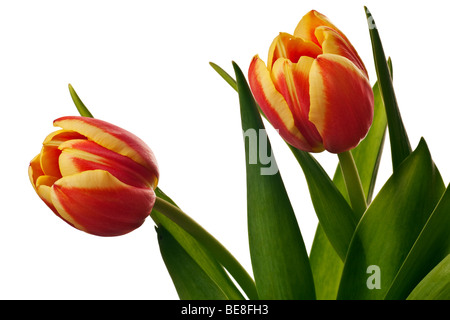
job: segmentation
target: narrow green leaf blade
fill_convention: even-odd
[[[77,109],[81,116],[93,118],[93,116],[86,106],[84,104],[70,83],[69,86],[68,84],[70,94],[75,105]]]
[[[314,280],[317,300],[336,300],[341,276],[344,264],[342,260],[336,252],[327,237],[320,223],[319,223],[317,227],[310,253],[310,262]]]
[[[180,227],[175,223],[153,208],[151,216],[157,224],[165,230],[170,233],[171,237],[181,246],[185,253],[191,257],[195,262],[220,289],[221,289],[228,299],[236,300],[237,299],[244,299],[244,298],[240,291],[235,285],[220,263],[212,256],[212,254],[187,232]],[[158,197],[162,198],[176,206],[175,202],[169,197],[158,187],[155,191]],[[177,272],[177,266],[171,266],[171,263],[178,264],[180,263],[177,261],[168,260],[166,263],[167,268],[172,270],[172,273]],[[180,281],[181,277],[174,276],[175,278],[172,277],[174,281]],[[175,286],[183,286],[183,284],[175,284]]]
[[[449,235],[450,227],[450,189],[447,187],[446,191],[434,211],[430,217],[413,247],[406,259],[388,291],[385,299],[405,299],[411,291],[419,282],[428,273],[442,260],[450,253],[450,239]]]
[[[417,286],[411,293],[407,298],[407,300],[450,300],[450,253],[434,268],[430,272]]]
[[[331,244],[341,259],[344,260],[358,220],[349,204],[337,188],[324,169],[310,153],[299,150],[293,147],[290,147],[293,153],[303,170],[308,186],[315,211],[322,228]]]
[[[157,228],[158,239],[161,254],[181,300],[223,300],[228,299],[226,295],[204,270],[184,249],[164,227],[161,226]]]
[[[231,87],[237,91],[238,90],[236,81],[222,68],[216,64],[212,62],[210,62],[210,66],[228,83]]]
[[[371,39],[375,65],[380,91],[385,105],[389,131],[393,166],[394,170],[398,167],[403,160],[410,155],[412,151],[407,133],[402,120],[395,94],[391,77],[379,33],[372,15],[366,7],[365,8],[366,14],[369,27],[369,31]]]
[[[245,139],[246,166],[247,176],[247,206],[249,241],[252,265],[259,297],[263,299],[314,299],[315,297],[313,281],[307,253],[294,212],[283,183],[280,173],[276,167],[276,172],[264,172],[274,168],[275,161],[272,157],[271,168],[268,168],[262,164],[261,150],[266,147],[265,155],[271,155],[272,151],[268,140],[262,139],[265,132],[263,123],[256,104],[244,75],[239,67],[234,62],[233,65],[236,75],[241,113],[242,128],[244,132],[244,136],[248,134],[249,138]],[[254,155],[256,153],[256,159],[252,160]],[[255,139],[251,139],[252,135]]]
[[[433,162],[425,141],[422,139],[415,151],[402,163],[386,183],[365,213],[358,225],[351,243],[345,262],[338,295],[338,299],[383,299],[389,289],[404,261],[432,212],[445,190],[445,186],[440,175]],[[368,283],[374,281],[373,285]]]

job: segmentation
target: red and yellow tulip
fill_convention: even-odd
[[[366,135],[371,125],[373,117],[373,94],[365,67],[357,52],[344,34],[323,15],[315,11],[310,11],[300,21],[293,34],[281,33],[275,38],[269,50],[267,65],[256,55],[253,59],[249,68],[249,84],[256,100],[267,118],[289,144],[299,149],[310,152],[320,152],[324,150],[334,153],[340,153],[355,148]]]
[[[54,213],[74,227],[88,233],[103,236],[115,236],[125,234],[139,227],[150,213],[156,200],[154,189],[157,185],[159,176],[158,166],[153,153],[143,141],[128,131],[101,120],[83,117],[63,117],[54,121],[54,125],[63,129],[51,133],[44,141],[41,151],[31,162],[29,168],[29,178],[35,190],[41,199],[52,209]]]

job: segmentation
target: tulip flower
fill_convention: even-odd
[[[358,54],[344,34],[323,15],[315,11],[310,11],[300,21],[293,34],[281,33],[275,38],[269,50],[267,65],[256,55],[253,59],[249,68],[249,83],[255,99],[267,118],[289,144],[299,149],[309,152],[320,152],[324,150],[334,153],[341,153],[356,147],[366,135],[371,125],[373,117],[373,94],[365,67]]]
[[[58,216],[74,227],[91,234],[102,236],[115,236],[125,234],[139,227],[150,214],[156,199],[154,191],[157,185],[159,176],[157,163],[153,153],[143,141],[128,131],[101,120],[76,116],[60,118],[54,121],[54,125],[63,128],[48,135],[39,154],[29,163],[29,178],[37,194],[53,211]]]

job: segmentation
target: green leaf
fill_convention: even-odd
[[[323,168],[311,154],[297,149],[293,147],[290,147],[293,153],[303,170],[308,186],[313,205],[320,224],[333,247],[341,260],[345,259],[350,242],[358,221],[351,207]]]
[[[151,216],[159,227],[167,231],[174,240],[170,240],[170,244],[174,246],[173,241],[177,242],[182,249],[196,264],[201,271],[198,271],[201,277],[205,278],[204,272],[210,279],[210,280],[218,286],[228,299],[244,299],[241,293],[224,269],[222,265],[217,261],[211,253],[192,236],[186,231],[180,227],[174,222],[154,208],[152,211]],[[182,275],[177,276],[178,265],[180,265],[180,261],[168,259],[165,262],[174,282],[176,288],[186,286],[182,283],[185,272],[181,269]],[[155,191],[157,196],[171,203],[176,206],[175,202],[170,198],[158,187]],[[196,279],[197,275],[194,267],[190,278]],[[203,290],[199,286],[198,290]],[[250,296],[254,299],[254,294]],[[209,297],[208,299],[213,299],[213,297]]]
[[[343,262],[329,241],[320,223],[319,223],[317,227],[310,253],[310,262],[315,285],[317,300],[334,300],[336,299],[343,267]]]
[[[365,7],[371,40],[375,65],[380,91],[385,105],[388,124],[393,166],[395,171],[403,160],[410,155],[412,151],[407,133],[404,126],[398,106],[395,94],[391,77],[380,37],[373,17],[367,8]]]
[[[434,268],[430,272],[417,286],[406,299],[411,300],[450,300],[450,253]]]
[[[84,104],[74,89],[71,84],[68,85],[70,93],[70,94],[75,105],[77,109],[81,116],[93,118],[93,116],[88,109]]]
[[[236,82],[236,80],[231,77],[226,71],[216,64],[212,62],[210,62],[210,64],[213,68],[237,93],[238,90]],[[267,119],[262,111],[259,106],[260,105],[257,105],[259,112],[262,117]]]
[[[427,273],[428,273],[442,260],[450,253],[450,238],[449,236],[450,224],[450,190],[447,186],[446,191],[432,214],[428,220],[420,235],[414,245],[404,262],[401,268],[388,291],[385,299],[405,299],[411,291]],[[447,279],[448,285],[450,283]]]
[[[197,262],[186,251],[180,244],[163,226],[156,228],[158,234],[158,238],[161,254],[181,300],[223,300],[228,299],[226,295]]]
[[[233,65],[236,75],[241,113],[242,128],[245,136],[245,146],[247,181],[247,206],[249,241],[252,265],[259,297],[263,299],[315,299],[315,294],[313,281],[307,253],[296,218],[281,177],[273,157],[269,167],[263,164],[263,156],[272,155],[270,144],[265,133],[264,126],[256,104],[241,69],[234,62]]]
[[[224,70],[219,66],[216,64],[212,62],[210,62],[210,66],[228,83],[231,87],[237,91],[238,90],[236,81]]]
[[[380,191],[360,221],[355,231],[345,262],[338,295],[338,299],[383,299],[424,226],[443,193],[445,189],[442,179],[432,160],[427,146],[423,138],[414,152],[399,166]],[[368,282],[373,280],[377,286],[373,288]]]

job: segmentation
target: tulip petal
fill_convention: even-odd
[[[54,205],[61,217],[75,227],[88,233],[101,236],[115,236],[125,234],[139,227],[150,213],[155,201],[155,194],[152,188],[137,188],[124,184],[107,171],[99,170],[92,170],[79,173],[59,179],[51,189],[51,198]]]
[[[365,74],[346,58],[335,54],[319,55],[312,65],[310,73],[310,93],[311,101],[309,119],[316,127],[322,137],[325,149],[333,153],[338,153],[346,151],[357,146],[367,133],[373,120],[373,93],[369,82]]]
[[[273,66],[272,75],[272,79],[278,92],[282,94],[286,101],[293,116],[295,125],[309,144],[316,151],[323,151],[321,138],[315,126],[310,122],[308,118],[310,106],[309,87],[309,72],[314,59],[306,56],[302,56],[298,63],[293,63],[287,59],[278,59]]]
[[[328,27],[322,26],[315,29],[315,35],[322,47],[323,53],[337,54],[345,57],[352,61],[356,66],[368,76],[367,71],[362,61],[357,52],[354,48],[349,42],[345,41],[339,33]]]
[[[39,176],[45,175],[41,168],[40,162],[40,158],[41,154],[37,154],[30,162],[30,164],[28,169],[28,173],[30,181],[34,188],[36,189],[36,182]]]
[[[295,125],[294,117],[285,99],[282,94],[278,92],[272,80],[270,73],[265,64],[258,56],[255,56],[252,61],[249,68],[249,83],[255,99],[264,113],[275,129],[279,129],[279,134],[290,144],[297,148],[307,151],[313,151],[314,149],[308,142]]]
[[[325,26],[329,27],[339,33],[346,42],[349,42],[345,35],[324,15],[314,10],[312,10],[302,17],[294,32],[294,36],[302,38],[311,41],[320,46],[320,43],[316,37],[315,32],[316,28],[321,26]]]
[[[77,133],[72,131],[62,130],[58,130],[48,135],[44,141],[40,157],[40,165],[43,172],[47,175],[58,177],[62,177],[58,165],[58,159],[61,152],[58,148],[60,144],[71,139],[81,139],[85,137]]]
[[[52,203],[50,193],[50,186],[59,178],[51,176],[46,176],[44,172],[42,171],[40,163],[41,154],[36,155],[31,161],[28,169],[28,173],[30,181],[33,187],[38,195],[44,202],[55,214],[59,215],[56,210]]]
[[[36,182],[36,191],[38,195],[47,205],[50,209],[58,215],[59,215],[56,210],[52,202],[51,195],[51,186],[59,179],[56,177],[43,175],[38,178]]]
[[[59,178],[51,176],[45,175],[43,175],[39,177],[36,182],[36,188],[38,188],[42,186],[46,186],[51,187]]]
[[[67,130],[73,130],[87,137],[87,138],[108,149],[130,158],[142,165],[152,172],[154,172],[158,178],[158,168],[156,159],[153,153],[147,145],[139,138],[133,134],[121,128],[107,122],[98,119],[83,117],[69,116],[56,119],[53,124]]]
[[[150,171],[146,168],[129,158],[107,149],[90,140],[70,140],[60,145],[59,148],[62,152],[59,158],[59,165],[62,176],[67,176],[84,171],[99,169],[107,171],[124,183],[136,187],[150,187],[155,188],[157,180],[155,173]]]
[[[301,56],[305,56],[315,58],[322,53],[321,48],[312,42],[305,40],[301,38],[295,37],[287,33],[280,33],[274,40],[270,46],[268,60],[267,65],[270,71],[275,62],[280,58],[286,58],[293,62],[293,63],[297,63]]]

